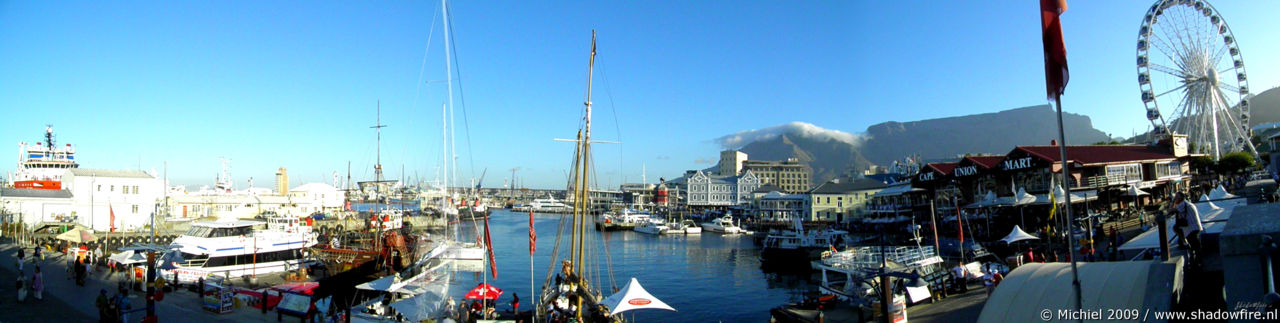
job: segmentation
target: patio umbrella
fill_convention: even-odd
[[[486,283],[481,283],[475,288],[468,292],[463,298],[467,299],[496,300],[504,291]]]
[[[94,235],[86,231],[79,228],[73,229],[58,235],[54,238],[61,240],[68,241],[74,243],[82,243],[91,242],[97,239]]]

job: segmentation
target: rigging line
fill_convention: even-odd
[[[609,101],[611,111],[615,124],[615,129],[618,141],[622,142],[619,120],[617,116],[616,109],[612,95],[610,83],[607,75],[607,71],[604,63],[601,61],[601,75],[604,82],[604,86],[606,91],[606,95]],[[622,147],[619,145],[619,175],[620,177],[625,170],[624,160],[625,161]]]
[[[449,49],[452,53],[454,66],[456,67],[454,73],[458,75],[457,81],[459,102],[463,111],[464,123],[464,134],[467,144],[466,144],[468,156],[471,178],[476,178],[474,171],[474,161],[472,147],[472,142],[470,137],[468,117],[462,81],[461,76],[461,67],[460,60],[456,52],[457,44],[452,35],[445,35],[453,42],[453,46]],[[449,30],[456,30],[452,24],[452,17],[444,22],[449,25]],[[449,75],[449,78],[453,78],[453,75]],[[445,10],[449,10],[447,7]]]
[[[432,38],[434,34],[434,24],[436,23],[439,16],[439,12],[434,12],[432,21],[424,51],[423,57],[417,83],[416,81],[415,97],[413,102],[412,109],[416,110],[419,97],[420,97],[421,88],[423,83],[423,77],[425,70],[425,66],[427,59]]]

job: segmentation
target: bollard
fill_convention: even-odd
[[[1168,261],[1171,253],[1167,230],[1168,224],[1167,225],[1166,214],[1163,212],[1157,212],[1156,215],[1157,228],[1160,241],[1160,246],[1161,250],[1160,257],[1162,261]]]

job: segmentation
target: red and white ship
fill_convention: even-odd
[[[19,157],[16,171],[8,174],[14,188],[60,190],[62,186],[61,178],[67,169],[75,168],[79,166],[74,157],[75,150],[69,143],[62,147],[55,146],[54,135],[51,126],[46,126],[45,142],[36,142],[32,144],[25,142],[20,143]]]

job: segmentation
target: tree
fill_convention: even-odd
[[[1218,171],[1225,173],[1236,173],[1242,171],[1255,165],[1255,161],[1253,156],[1247,152],[1233,152],[1222,156],[1218,163]]]
[[[1211,157],[1205,156],[1198,156],[1190,159],[1190,165],[1191,169],[1198,173],[1206,173],[1213,168],[1215,164]]]

